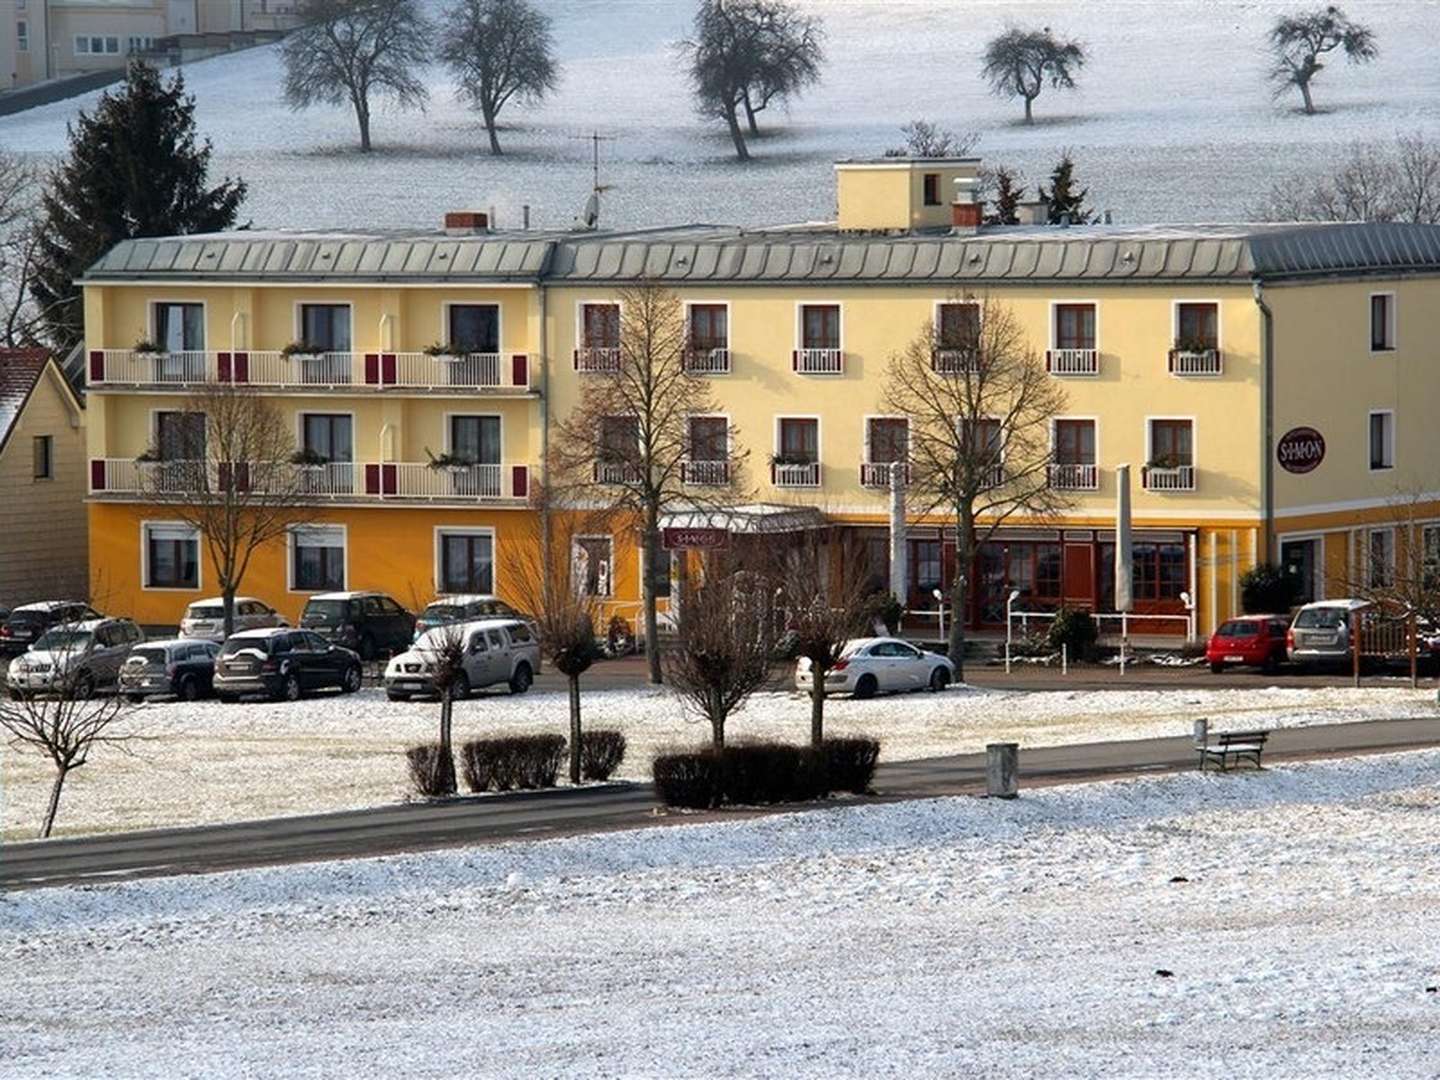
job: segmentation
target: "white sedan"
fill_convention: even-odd
[[[879,692],[896,692],[924,689],[935,691],[944,689],[954,679],[954,667],[949,658],[941,654],[924,651],[902,640],[887,637],[854,639],[847,642],[839,661],[825,676],[826,694],[851,693],[857,698],[868,698]],[[812,686],[811,663],[803,656],[797,663],[795,682],[796,688],[809,694]]]

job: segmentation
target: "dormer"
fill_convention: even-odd
[[[958,190],[971,190],[978,175],[980,159],[967,157],[929,158],[898,156],[838,161],[835,166],[837,188],[838,226],[841,230],[904,230],[951,227],[954,222],[952,207]]]

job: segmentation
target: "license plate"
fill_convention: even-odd
[[[1229,655],[1225,657],[1225,662],[1244,662],[1244,657],[1239,655]]]

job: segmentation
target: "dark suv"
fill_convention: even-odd
[[[495,618],[513,618],[531,622],[527,616],[521,614],[505,602],[491,595],[467,595],[446,596],[435,600],[428,604],[416,619],[414,634],[416,640],[426,631],[435,627],[453,623]]]
[[[118,680],[119,690],[131,701],[138,702],[148,697],[172,695],[183,701],[192,701],[211,694],[216,657],[220,647],[215,642],[179,639],[147,642],[134,648],[121,666]]]
[[[49,629],[54,626],[100,618],[100,614],[83,601],[45,601],[16,606],[0,626],[0,655],[16,655],[24,652]]]
[[[415,624],[414,616],[388,596],[374,592],[335,592],[315,595],[307,602],[300,620],[301,627],[320,635],[330,641],[356,651],[363,660],[371,660],[383,654],[393,654],[405,650],[412,640]]]
[[[223,701],[234,701],[238,696],[262,694],[274,700],[297,701],[305,691],[335,687],[348,694],[360,689],[362,678],[361,660],[354,651],[331,643],[314,632],[284,628],[271,628],[242,632],[227,639],[216,662],[213,683],[216,696]]]

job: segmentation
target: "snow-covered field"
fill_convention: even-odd
[[[1265,80],[1264,35],[1277,12],[1298,6],[1290,0],[967,0],[801,0],[826,20],[830,56],[823,82],[785,114],[761,117],[779,131],[755,144],[756,162],[736,165],[722,125],[696,119],[673,45],[687,33],[694,4],[648,0],[538,0],[553,15],[564,85],[540,109],[507,109],[504,159],[490,159],[476,118],[455,99],[443,71],[431,72],[432,103],[426,115],[381,113],[375,118],[376,154],[358,154],[352,115],[338,108],[291,113],[280,100],[282,69],[274,47],[194,63],[185,71],[202,131],[214,140],[216,172],[243,175],[252,187],[245,214],[261,227],[434,227],[445,209],[496,207],[502,226],[518,226],[521,204],[532,204],[537,226],[568,226],[590,187],[588,133],[614,137],[604,144],[605,224],[631,226],[684,220],[752,224],[830,217],[833,211],[832,159],[878,153],[899,141],[898,126],[917,116],[981,134],[980,154],[1019,167],[1032,183],[1046,174],[1062,146],[1072,148],[1096,205],[1113,209],[1121,222],[1238,220],[1280,172],[1321,170],[1352,140],[1377,140],[1416,130],[1440,135],[1440,80],[1432,55],[1440,14],[1435,0],[1348,0],[1344,9],[1377,30],[1380,59],[1357,69],[1333,60],[1314,85],[1323,116],[1300,117],[1291,98],[1274,101]],[[1011,23],[1048,26],[1083,39],[1092,53],[1078,93],[1043,92],[1033,129],[1017,125],[1018,105],[992,97],[978,75],[985,40]],[[97,98],[92,95],[0,119],[0,145],[44,156],[63,149],[66,122]]]
[[[139,710],[128,722],[141,737],[122,750],[102,748],[67,781],[56,834],[196,824],[369,806],[402,800],[408,795],[403,748],[434,737],[439,709],[432,703],[390,703],[375,689],[352,697],[316,697],[297,704],[156,703]],[[834,734],[865,733],[880,737],[884,761],[981,751],[988,741],[1015,740],[1024,746],[1189,735],[1195,717],[1208,717],[1214,730],[1261,726],[1274,728],[1377,718],[1437,715],[1433,691],[1393,688],[1250,689],[1008,692],[963,688],[862,701],[834,699],[827,703],[827,730]],[[584,722],[590,727],[618,727],[627,734],[630,749],[620,776],[646,780],[656,750],[708,740],[708,727],[684,714],[673,696],[663,688],[590,692],[584,696]],[[455,742],[488,735],[569,729],[565,694],[532,692],[521,699],[494,693],[456,705]],[[30,838],[41,818],[51,776],[46,759],[2,745],[4,838]],[[730,738],[763,737],[803,741],[809,737],[809,699],[795,693],[758,694],[728,727]]]
[[[0,896],[0,1037],[7,1076],[918,1076],[1434,1077],[1440,1070],[1440,925],[1434,884],[1440,876],[1440,752],[1419,752],[1216,776],[1193,773],[1027,792],[1016,802],[958,799],[869,806],[371,860]]]

